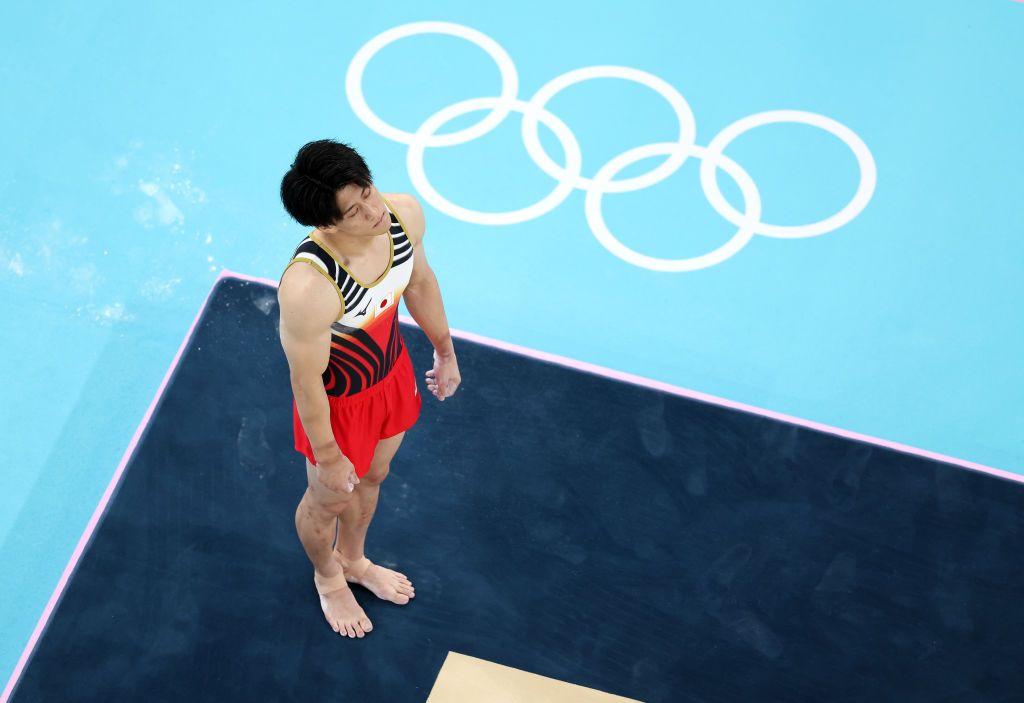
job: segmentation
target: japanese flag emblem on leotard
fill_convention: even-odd
[[[375,315],[379,315],[387,310],[394,305],[394,290],[390,290],[378,301],[375,303],[376,311]]]

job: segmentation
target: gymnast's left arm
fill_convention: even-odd
[[[437,279],[427,261],[424,244],[425,220],[422,208],[414,195],[404,195],[402,199],[404,227],[414,249],[414,261],[412,274],[403,294],[406,305],[411,315],[430,340],[434,348],[434,366],[425,373],[428,388],[440,401],[451,395],[462,381]]]

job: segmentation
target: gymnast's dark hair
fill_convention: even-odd
[[[364,189],[372,184],[372,175],[365,161],[355,149],[348,145],[329,139],[323,139],[306,143],[298,152],[293,163],[281,181],[280,196],[285,209],[298,223],[308,227],[328,227],[342,220],[343,215],[336,204],[336,191],[354,183]]]

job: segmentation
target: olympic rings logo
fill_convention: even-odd
[[[399,25],[376,36],[359,49],[346,72],[346,92],[355,114],[370,128],[388,139],[408,145],[407,166],[414,188],[436,209],[462,221],[488,225],[508,225],[537,218],[558,206],[575,189],[585,190],[585,215],[594,237],[612,254],[635,266],[658,271],[693,271],[718,264],[740,251],[756,235],[792,239],[822,235],[850,222],[866,207],[876,187],[877,169],[869,148],[852,130],[837,121],[815,113],[795,110],[773,110],[746,116],[725,127],[705,146],[696,145],[696,121],[688,103],[674,87],[653,74],[625,66],[591,66],[569,71],[548,82],[529,100],[518,99],[518,75],[511,57],[494,39],[472,28],[453,23],[428,21]],[[800,123],[824,129],[844,142],[856,157],[860,174],[858,188],[850,201],[834,215],[810,224],[786,226],[762,223],[760,193],[748,173],[722,152],[733,140],[756,127],[777,123]],[[362,89],[362,76],[371,57],[392,42],[418,34],[445,34],[465,39],[489,53],[500,71],[502,84],[500,96],[468,99],[445,107],[426,119],[414,133],[403,131],[381,120],[367,105]],[[634,251],[618,240],[606,226],[600,207],[605,193],[622,193],[651,186],[670,176],[691,156],[700,160],[700,184],[713,209],[738,228],[731,238],[718,248],[700,256],[678,259],[657,258]],[[423,158],[426,147],[450,147],[480,137],[498,126],[512,112],[522,113],[522,140],[531,159],[558,184],[545,198],[523,209],[503,212],[483,212],[462,208],[438,193],[425,176]],[[616,78],[634,81],[659,93],[669,104],[678,118],[679,132],[676,141],[652,143],[630,149],[609,160],[591,179],[581,176],[582,158],[579,144],[567,125],[544,107],[557,93],[572,85],[597,78]],[[544,150],[538,137],[538,122],[544,123],[560,141],[566,159],[564,166],[555,163]],[[719,167],[737,183],[745,203],[741,213],[726,201],[716,181]],[[669,157],[661,165],[640,176],[616,181],[614,176],[631,164],[657,154]],[[461,115],[482,110],[491,111],[483,120],[468,128],[439,136],[437,129]]]

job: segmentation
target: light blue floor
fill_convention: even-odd
[[[1024,5],[999,0],[832,3],[747,0],[724,3],[485,3],[473,2],[276,4],[5,4],[0,11],[3,89],[0,236],[4,472],[0,475],[0,665],[5,681],[195,313],[221,268],[276,279],[304,230],[288,219],[277,196],[281,177],[303,142],[327,136],[351,143],[365,155],[381,191],[417,193],[427,213],[427,250],[454,327],[1018,473],[1024,473],[1024,334],[1022,328],[1024,93]],[[655,76],[680,93],[694,116],[699,147],[740,118],[771,110],[809,111],[844,124],[865,144],[877,169],[877,184],[865,208],[848,223],[818,236],[789,239],[759,235],[720,263],[690,271],[658,271],[618,257],[597,239],[582,189],[542,215],[511,224],[480,224],[437,207],[407,168],[408,146],[374,130],[351,105],[344,76],[357,51],[378,34],[404,23],[429,20],[458,23],[483,33],[508,52],[523,102],[558,75],[596,64],[623,66]],[[766,224],[798,225],[831,217],[853,197],[861,175],[851,150],[833,135],[804,124],[769,124],[740,135],[724,152],[756,183]],[[445,105],[500,93],[499,68],[481,48],[453,36],[419,35],[391,43],[370,60],[362,81],[367,104],[384,122],[411,133]],[[737,228],[711,207],[701,187],[700,160],[694,155],[673,174],[645,188],[603,195],[602,219],[623,245],[650,258],[698,258],[726,244]],[[490,133],[459,145],[426,148],[424,173],[437,192],[463,209],[517,211],[545,198],[558,183],[529,157],[515,112]],[[648,87],[619,79],[596,79],[568,87],[545,105],[578,140],[584,178],[627,149],[679,139],[679,127],[669,103]],[[556,164],[566,163],[558,141],[546,125],[539,140]],[[665,160],[660,155],[628,166],[616,178],[639,177]],[[727,201],[742,209],[740,189],[721,171],[717,177]],[[486,115],[482,110],[456,118],[439,133],[468,128]]]

